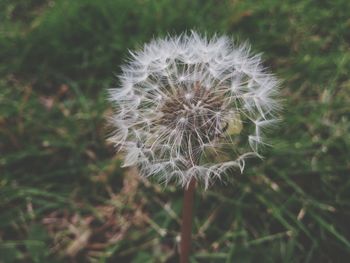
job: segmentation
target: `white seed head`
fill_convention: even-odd
[[[278,107],[277,94],[279,81],[272,75],[266,72],[261,64],[260,55],[250,55],[249,45],[236,45],[230,38],[223,36],[209,39],[194,32],[180,36],[154,40],[144,46],[143,50],[131,53],[132,58],[122,69],[120,80],[120,87],[110,90],[110,99],[115,106],[115,113],[112,119],[113,124],[116,128],[111,139],[119,149],[125,152],[124,166],[138,165],[143,176],[156,176],[162,182],[176,181],[183,186],[187,186],[192,178],[204,183],[206,189],[214,179],[220,179],[229,168],[238,168],[242,173],[246,157],[259,156],[258,151],[259,146],[265,143],[262,137],[263,130],[273,124]]]

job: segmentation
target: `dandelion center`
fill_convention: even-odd
[[[225,112],[225,100],[223,96],[219,96],[207,89],[202,88],[200,83],[198,82],[191,86],[190,93],[188,90],[180,88],[166,100],[160,110],[163,113],[159,123],[168,127],[171,129],[180,129],[184,134],[182,143],[186,143],[190,138],[193,142],[193,143],[198,145],[202,142],[209,142],[220,136],[225,130],[228,125],[227,121],[224,120],[223,115]]]

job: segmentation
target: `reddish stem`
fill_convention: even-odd
[[[190,182],[187,189],[184,190],[184,198],[183,202],[182,221],[181,231],[180,252],[180,263],[187,263],[189,262],[189,258],[191,247],[192,220],[193,215],[193,211],[194,195],[196,185],[196,181],[193,177]]]

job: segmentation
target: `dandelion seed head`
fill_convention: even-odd
[[[122,69],[120,77],[120,87],[110,90],[110,99],[116,107],[112,120],[115,130],[111,139],[119,149],[125,152],[124,166],[137,165],[144,176],[155,176],[164,183],[174,181],[183,186],[187,186],[193,177],[202,182],[207,189],[215,179],[221,179],[223,174],[234,167],[243,173],[246,157],[259,156],[258,149],[264,144],[263,131],[275,122],[279,106],[277,98],[279,81],[265,70],[261,63],[261,55],[251,55],[248,44],[237,45],[227,36],[215,36],[209,39],[194,32],[180,36],[154,40],[144,46],[142,50],[131,53],[131,59]]]

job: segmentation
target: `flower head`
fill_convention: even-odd
[[[263,142],[262,135],[263,129],[271,125],[275,120],[274,114],[278,108],[278,103],[275,97],[278,89],[278,80],[263,69],[259,55],[250,55],[248,44],[236,45],[226,36],[208,39],[194,32],[179,36],[154,40],[144,46],[143,50],[131,54],[132,58],[122,69],[119,88],[110,90],[110,99],[115,105],[116,111],[112,119],[115,130],[111,138],[118,148],[125,152],[124,166],[138,165],[143,176],[157,175],[160,181],[167,182],[175,180],[184,187],[194,178],[204,183],[207,188],[214,178],[220,178],[229,168],[238,168],[242,173],[246,157],[259,156],[258,149]]]

